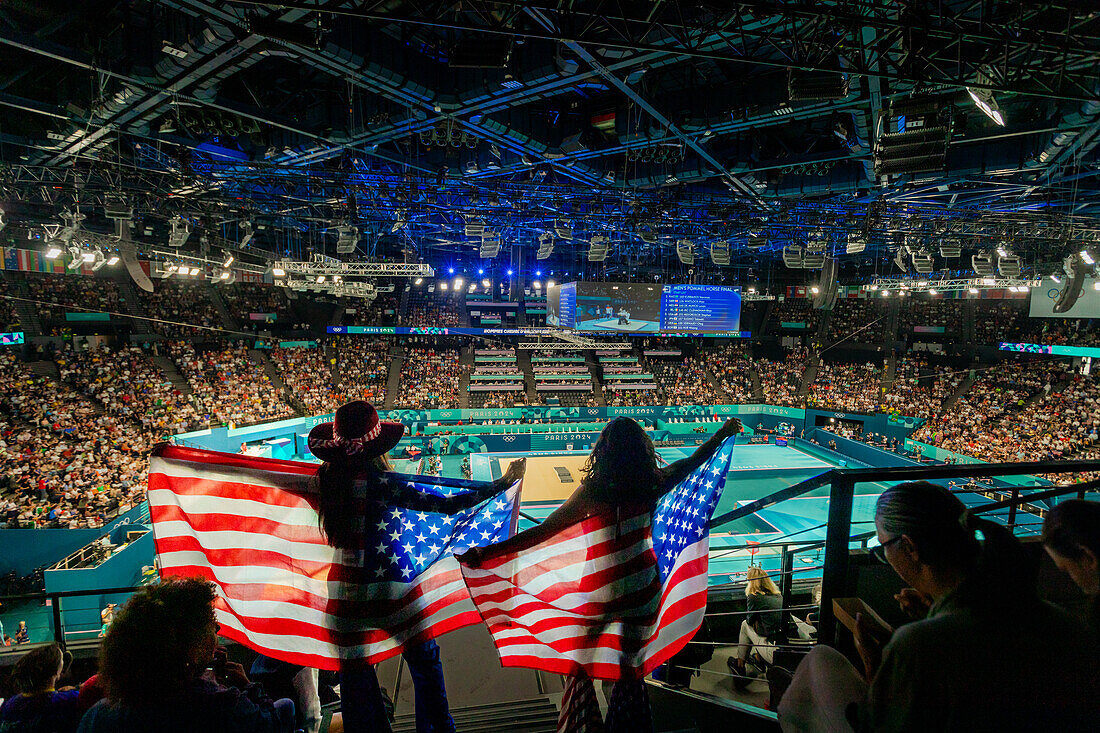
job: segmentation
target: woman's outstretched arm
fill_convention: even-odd
[[[662,494],[672,489],[695,470],[709,460],[727,438],[742,432],[743,428],[741,421],[735,417],[729,419],[707,442],[697,448],[692,455],[671,464],[663,469],[664,479],[660,489]]]

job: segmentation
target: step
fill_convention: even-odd
[[[528,700],[510,701],[491,704],[478,705],[452,709],[451,714],[455,722],[456,729],[465,733],[489,733],[513,731],[528,733],[544,731],[553,731],[557,729],[558,709],[548,698],[536,698]],[[410,733],[416,730],[415,712],[410,711],[396,715],[393,725],[393,733]]]

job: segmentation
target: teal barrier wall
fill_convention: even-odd
[[[97,567],[92,568],[46,571],[46,592],[83,591],[110,588],[125,588],[139,585],[143,579],[142,567],[153,565],[154,551],[153,532],[149,532],[118,551]],[[68,642],[97,637],[101,627],[100,612],[108,603],[124,603],[129,594],[93,594],[79,597],[61,599],[62,624],[66,631]],[[134,525],[133,529],[149,529],[148,525]],[[113,538],[116,544],[121,542],[121,538]]]
[[[917,441],[906,439],[905,446],[910,451],[917,452],[926,457],[945,462],[970,465],[988,463],[983,460]],[[1029,475],[1007,476],[997,477],[995,483],[1001,482],[1010,486],[1035,487],[1052,485],[1050,481]]]
[[[0,574],[5,574],[14,570],[19,575],[30,575],[36,568],[52,565],[73,552],[107,534],[120,523],[133,523],[136,519],[147,515],[147,509],[143,503],[111,521],[102,528],[90,529],[12,529],[0,530]]]

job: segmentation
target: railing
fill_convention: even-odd
[[[854,542],[865,548],[874,531],[852,535],[853,504],[856,484],[872,482],[899,482],[915,480],[940,480],[1038,474],[1060,475],[1100,471],[1100,460],[1069,461],[851,469],[834,469],[711,519],[712,528],[749,516],[787,500],[803,496],[825,486],[829,486],[827,522],[803,531],[825,529],[825,540],[802,543],[782,542],[781,588],[784,592],[784,609],[790,605],[791,579],[796,572],[793,561],[795,554],[810,549],[824,548],[818,639],[830,640],[835,637],[836,621],[832,613],[832,600],[843,594],[849,567],[849,553]],[[993,490],[1008,495],[1006,499],[973,508],[974,513],[988,513],[1008,510],[1005,522],[1012,529],[1028,525],[1017,523],[1019,507],[1062,496],[1075,495],[1083,498],[1086,492],[1100,488],[1100,479],[1050,488],[983,486],[979,484],[955,488],[956,492],[984,495]],[[755,550],[767,546],[762,544],[747,545],[730,550]]]
[[[94,633],[98,635],[100,629],[98,625],[93,629],[78,629],[66,628],[63,622],[61,600],[68,598],[75,598],[93,596],[106,596],[118,594],[131,594],[140,590],[144,586],[132,586],[128,587],[71,591],[47,592],[2,596],[5,605],[13,609],[23,602],[31,602],[38,601],[50,608],[52,619],[49,636],[64,648],[71,641],[71,637],[88,636]],[[9,647],[0,647],[0,653],[17,653],[27,645],[13,645]],[[32,632],[31,644],[42,643],[43,640],[36,638],[41,628],[28,626],[28,630]],[[6,633],[13,636],[12,630],[6,629]]]

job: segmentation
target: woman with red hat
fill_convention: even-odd
[[[401,423],[381,421],[375,408],[367,402],[354,401],[337,408],[333,422],[318,425],[311,430],[308,439],[309,451],[323,462],[316,476],[319,499],[318,512],[323,533],[331,546],[355,552],[363,550],[372,538],[360,529],[373,527],[375,523],[367,513],[385,510],[383,502],[363,502],[356,497],[356,483],[366,482],[367,494],[381,497],[384,474],[392,470],[387,455],[400,441],[405,429]],[[417,733],[454,733],[455,726],[449,710],[438,646],[433,639],[422,644],[406,647],[402,653],[415,683]],[[385,733],[391,730],[382,695],[373,666],[349,659],[340,673],[341,703],[344,731],[357,732]],[[402,505],[413,510],[455,513],[465,510],[498,493],[523,476],[525,462],[521,459],[511,463],[506,473],[486,490],[455,496],[442,501],[437,497],[402,496]]]

